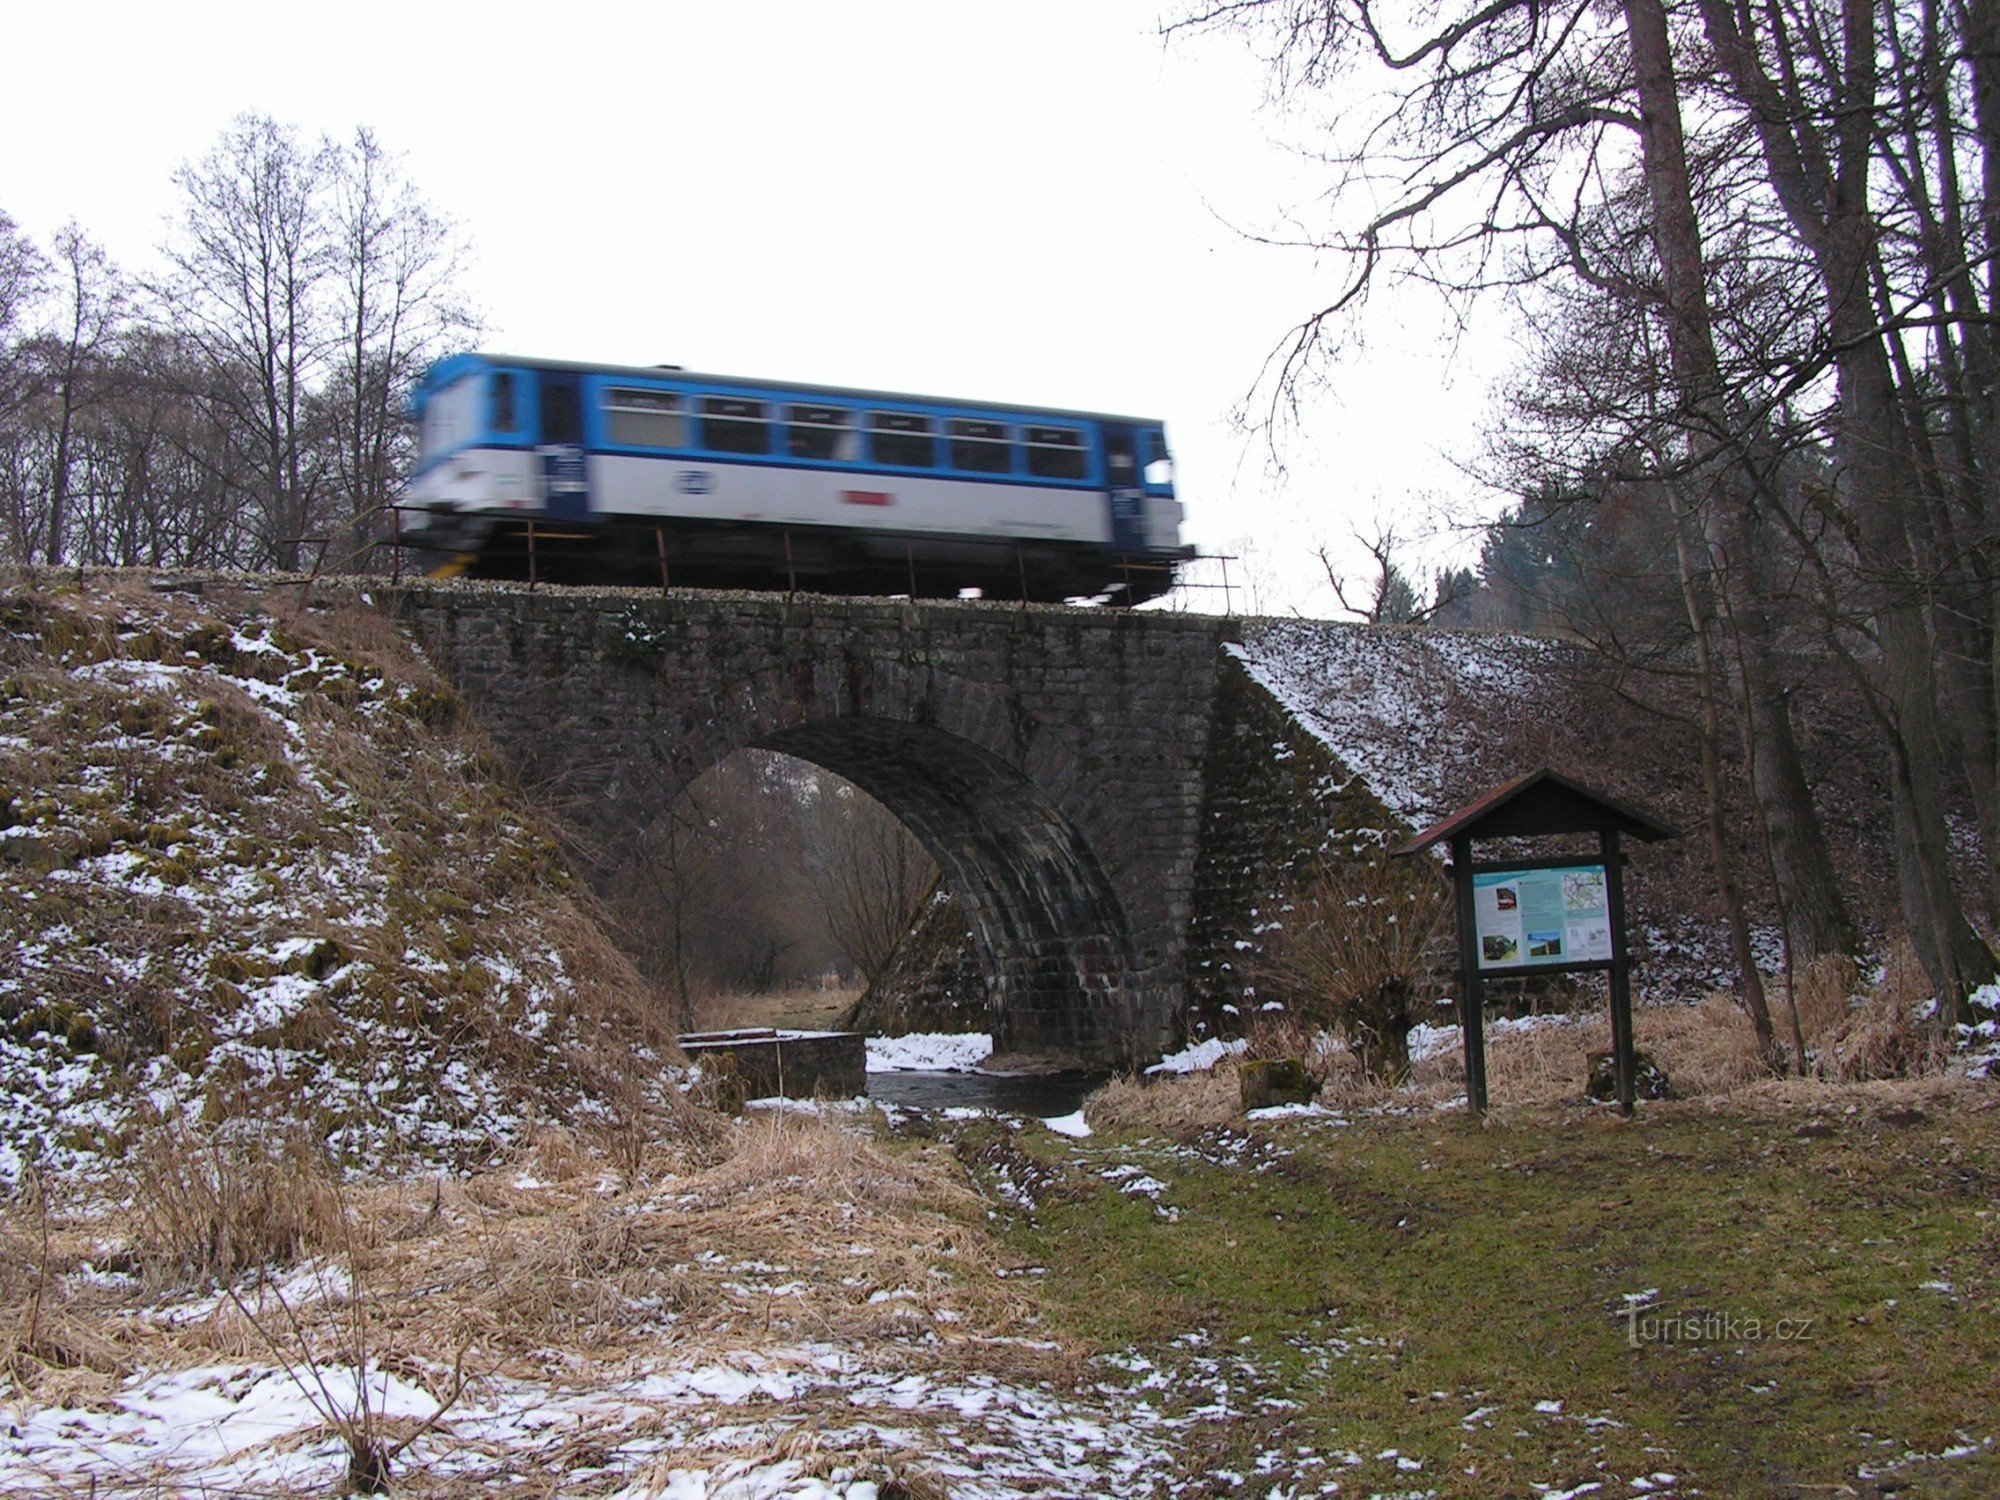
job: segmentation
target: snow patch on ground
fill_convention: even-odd
[[[1548,1013],[1518,1017],[1488,1017],[1483,1027],[1489,1048],[1497,1038],[1547,1029],[1605,1024],[1602,1016],[1585,1013]],[[1458,1024],[1434,1025],[1419,1023],[1409,1034],[1410,1058],[1414,1062],[1427,1060],[1438,1055],[1457,1051],[1462,1045],[1462,1029]]]
[[[1314,1103],[1292,1103],[1262,1107],[1245,1111],[1242,1118],[1249,1121],[1266,1121],[1296,1119],[1316,1119],[1345,1124],[1345,1120],[1339,1112]]]
[[[941,1033],[916,1033],[898,1037],[866,1039],[867,1071],[871,1073],[903,1071],[975,1071],[993,1052],[992,1036],[984,1033],[945,1034]]]
[[[1229,1040],[1210,1038],[1193,1044],[1179,1052],[1168,1055],[1145,1070],[1148,1074],[1179,1074],[1210,1071],[1226,1057],[1243,1053],[1247,1050],[1248,1041],[1240,1038]]]
[[[966,1500],[1048,1494],[1146,1493],[1181,1469],[1173,1434],[1192,1419],[1168,1417],[1150,1400],[1082,1402],[978,1372],[949,1377],[873,1367],[845,1349],[810,1347],[733,1355],[698,1367],[653,1369],[585,1389],[496,1376],[479,1379],[395,1464],[396,1473],[423,1472],[429,1481],[499,1482],[561,1459],[581,1431],[597,1435],[603,1471],[635,1479],[617,1494],[637,1500],[830,1496],[869,1500],[881,1493],[859,1450],[897,1449],[926,1455],[921,1466]],[[19,1414],[0,1442],[0,1487],[17,1494],[107,1484],[117,1488],[238,1493],[335,1493],[344,1475],[347,1456],[327,1417],[369,1408],[393,1430],[428,1422],[440,1403],[420,1385],[370,1365],[364,1382],[338,1364],[290,1374],[273,1365],[247,1362],[133,1377],[102,1409],[50,1406]],[[810,1412],[819,1478],[796,1461],[732,1455],[781,1438]],[[845,1449],[858,1450],[852,1465],[825,1459]]]

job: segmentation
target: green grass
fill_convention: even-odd
[[[1833,1113],[1652,1107],[1630,1124],[1604,1114],[1540,1111],[1479,1129],[1453,1117],[1366,1120],[1346,1129],[1273,1125],[1180,1149],[1161,1139],[1029,1137],[1026,1144],[1063,1169],[1064,1184],[1010,1228],[1016,1252],[1040,1265],[1063,1333],[1096,1350],[1136,1349],[1197,1389],[1194,1400],[1227,1378],[1237,1416],[1196,1426],[1208,1467],[1247,1475],[1242,1493],[1409,1493],[1524,1496],[1596,1482],[1598,1496],[1634,1495],[1631,1478],[1666,1472],[1681,1494],[1988,1494],[2000,1492],[2000,1449],[1949,1459],[1909,1459],[2000,1436],[1991,1400],[2000,1351],[1995,1292],[2000,1282],[2000,1096],[1909,1120],[1864,1095],[1831,1095]],[[1156,1203],[1098,1175],[1128,1162],[1169,1184]],[[1643,1323],[1622,1316],[1627,1296],[1651,1292]]]

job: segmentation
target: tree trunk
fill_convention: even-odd
[[[1709,477],[1702,527],[1720,603],[1730,626],[1752,794],[1757,804],[1791,953],[1808,961],[1825,953],[1854,954],[1859,938],[1839,885],[1804,770],[1772,644],[1773,629],[1765,598],[1754,476],[1720,370],[1714,337],[1700,227],[1695,211],[1663,0],[1625,0],[1626,29],[1639,105],[1643,167],[1667,313],[1666,328],[1672,372],[1698,459],[1709,459],[1694,471]]]
[[[1913,563],[1907,507],[1921,501],[1910,489],[1918,463],[1897,408],[1885,338],[1871,306],[1871,274],[1879,248],[1868,192],[1877,120],[1875,9],[1871,0],[1840,0],[1842,98],[1828,136],[1816,132],[1813,111],[1774,82],[1727,0],[1698,0],[1704,28],[1722,69],[1756,131],[1772,188],[1818,273],[1834,357],[1842,497],[1862,553],[1856,561],[1856,599],[1875,623],[1893,793],[1898,885],[1911,938],[1942,1003],[1953,1016],[1965,1016],[1970,988],[1993,977],[1995,961],[1968,921],[1951,881],[1943,794],[1944,764],[1934,648]],[[1770,45],[1785,48],[1793,38],[1775,35]]]
[[[1720,723],[1712,655],[1709,646],[1709,621],[1692,571],[1684,524],[1677,524],[1675,535],[1680,584],[1695,644],[1701,713],[1701,764],[1704,793],[1704,827],[1712,865],[1729,927],[1732,952],[1739,975],[1740,1001],[1750,1020],[1760,1055],[1773,1072],[1784,1072],[1782,1053],[1777,1045],[1760,972],[1756,964],[1748,918],[1728,846],[1719,751]]]
[[[1852,956],[1860,949],[1858,932],[1839,884],[1793,730],[1787,693],[1772,650],[1772,624],[1764,602],[1764,572],[1758,565],[1757,519],[1747,502],[1727,502],[1711,507],[1724,515],[1723,564],[1718,581],[1734,647],[1735,681],[1747,753],[1749,781],[1769,853],[1790,954],[1801,963],[1829,954]]]

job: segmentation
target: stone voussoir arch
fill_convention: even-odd
[[[930,850],[964,907],[1001,1016],[997,1049],[1124,1065],[1157,1057],[1184,998],[1183,966],[1211,700],[1230,622],[1209,617],[891,601],[597,590],[532,591],[516,586],[434,584],[409,590],[402,607],[500,750],[531,782],[550,789],[584,846],[614,850],[646,816],[736,750],[756,747],[795,756],[846,777],[883,804]]]

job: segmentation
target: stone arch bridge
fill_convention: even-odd
[[[1187,997],[1189,936],[1204,811],[1204,766],[1232,621],[1210,617],[953,603],[622,591],[544,591],[439,583],[410,589],[402,607],[500,749],[532,783],[555,788],[584,842],[613,850],[683,788],[735,750],[752,746],[796,756],[847,778],[890,809],[929,850],[962,905],[1001,1017],[995,1050],[1128,1064],[1158,1056]]]

